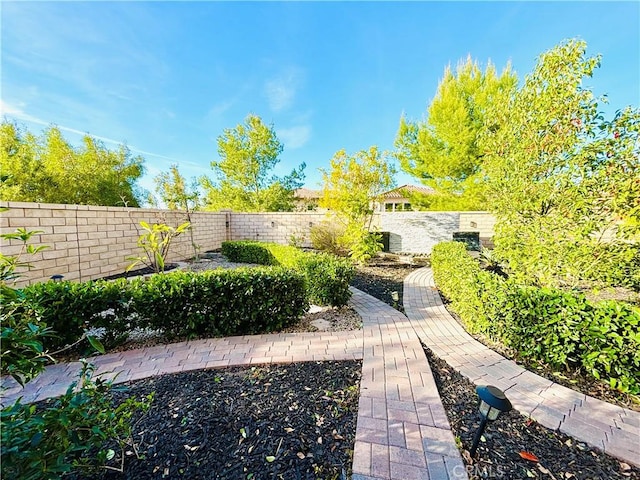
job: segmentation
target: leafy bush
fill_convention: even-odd
[[[44,370],[45,366],[51,359],[45,352],[42,342],[53,332],[40,319],[37,313],[25,301],[2,302],[0,306],[0,338],[1,344],[0,355],[1,375],[11,375],[18,383],[22,385],[34,378]]]
[[[128,266],[127,271],[131,270],[137,265],[141,263],[150,268],[157,273],[164,271],[167,256],[173,239],[192,227],[190,222],[186,222],[175,228],[162,223],[150,225],[146,222],[142,221],[139,223],[145,232],[138,237],[137,246],[143,250],[144,255],[126,258],[133,262]]]
[[[219,270],[200,272],[174,272],[131,281],[132,304],[141,325],[163,330],[167,334],[175,336],[220,336],[252,334],[276,331],[296,321],[308,308],[305,296],[303,276],[291,270],[277,267],[263,268],[251,269]]]
[[[345,256],[348,254],[348,250],[341,244],[340,239],[344,234],[344,228],[341,227],[335,222],[324,221],[319,224],[312,226],[310,232],[310,237],[313,247],[317,250],[332,254],[338,256]]]
[[[346,244],[350,246],[349,254],[352,259],[361,264],[365,264],[367,262],[383,249],[382,236],[381,232],[369,231],[365,229],[355,228],[348,228],[345,234],[344,240]]]
[[[451,301],[451,307],[459,316],[470,332],[483,334],[516,350],[522,358],[551,365],[555,368],[581,368],[588,374],[598,378],[607,379],[612,387],[624,392],[635,394],[640,393],[640,309],[629,304],[612,301],[590,303],[582,294],[554,289],[519,285],[514,281],[481,269],[478,263],[468,255],[463,244],[448,242],[434,246],[431,257],[435,281],[445,297]]]
[[[105,397],[112,384],[93,377],[94,367],[84,362],[79,384],[73,384],[64,396],[45,409],[38,412],[36,406],[22,404],[20,400],[1,410],[1,478],[40,479],[59,478],[63,474],[77,468],[102,465],[115,456],[115,452],[104,447],[107,441],[115,442],[121,449],[120,460],[124,461],[123,441],[131,435],[130,419],[138,409],[148,410],[151,398],[140,402],[130,399],[113,408]],[[17,268],[30,266],[21,260],[21,255],[5,256],[0,253],[1,370],[3,375],[8,373],[23,386],[44,370],[46,362],[52,359],[43,344],[53,332],[40,319],[40,306],[27,299],[22,291],[14,289],[7,283],[19,276]],[[17,239],[23,241],[23,253],[35,253],[42,247],[34,248],[26,244],[34,233],[21,229],[13,233],[0,235],[5,239]],[[90,343],[98,352],[105,353],[102,345],[95,338],[87,337]],[[83,333],[77,342],[85,338]],[[64,322],[59,324],[64,331]]]
[[[23,294],[27,302],[38,309],[42,321],[57,333],[44,339],[44,346],[49,349],[59,349],[76,342],[88,328],[95,328],[104,327],[107,332],[104,342],[108,344],[114,344],[118,333],[127,332],[128,326],[125,322],[130,310],[128,302],[130,296],[128,292],[129,286],[127,280],[121,279],[113,282],[100,281],[74,282],[69,281],[59,282],[45,282],[32,285],[23,289]]]
[[[276,265],[279,263],[269,249],[264,247],[264,243],[247,241],[227,241],[222,243],[221,253],[231,261],[241,263],[253,263],[263,265]]]
[[[17,479],[57,479],[76,469],[96,469],[110,460],[118,460],[122,464],[125,454],[124,447],[132,442],[131,420],[138,410],[145,412],[151,407],[152,395],[140,400],[129,398],[118,405],[112,405],[109,395],[113,383],[93,376],[94,367],[84,362],[79,381],[74,382],[62,397],[55,399],[42,409],[19,401],[1,411],[2,428],[1,439],[2,477]],[[120,449],[118,457],[112,447]],[[118,470],[122,468],[109,467]]]
[[[350,298],[349,284],[355,273],[355,269],[350,261],[327,253],[319,254],[302,251],[294,247],[282,245],[249,241],[222,242],[222,252],[230,261],[259,263],[263,261],[269,265],[275,264],[294,269],[304,274],[306,281],[306,291],[309,302],[320,305],[344,306]]]
[[[131,329],[137,327],[160,329],[171,336],[218,336],[260,333],[277,330],[297,320],[306,310],[304,276],[292,270],[262,267],[257,269],[220,270],[200,272],[174,272],[131,280],[74,282],[48,282],[25,287],[24,294],[27,302],[39,310],[44,323],[63,333],[45,340],[49,348],[57,348],[76,342],[88,328],[105,328],[104,342],[113,345],[126,336]]]

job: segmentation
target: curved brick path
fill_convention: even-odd
[[[469,336],[447,312],[434,285],[430,268],[422,268],[405,279],[404,301],[408,319],[397,310],[354,288],[351,304],[363,318],[364,330],[351,332],[279,334],[233,337],[192,341],[103,355],[92,359],[99,372],[119,372],[116,383],[139,379],[154,375],[225,366],[306,361],[363,359],[362,376],[353,466],[353,480],[398,479],[462,480],[468,478],[453,437],[430,370],[420,344],[420,339],[438,355],[477,384],[493,384],[506,391],[515,408],[551,428],[557,428],[576,438],[636,465],[640,457],[640,414],[585,396],[528,372],[479,343]],[[63,394],[79,372],[80,363],[52,365],[24,389],[5,381],[9,389],[2,392],[2,402],[5,406],[21,395],[26,403]]]
[[[437,355],[476,384],[492,384],[504,390],[514,407],[523,414],[531,417],[546,427],[559,430],[579,440],[603,450],[611,455],[640,466],[640,413],[619,407],[577,392],[536,375],[522,368],[512,361],[506,359],[472,338],[445,309],[434,283],[431,268],[422,268],[411,273],[404,281],[404,305],[406,313],[415,331],[423,342]]]
[[[421,345],[407,317],[391,307],[356,289],[352,289],[351,304],[363,318],[363,330],[349,332],[280,334],[261,335],[199,340],[152,347],[94,357],[91,361],[96,365],[98,373],[109,372],[116,383],[157,375],[191,370],[239,365],[309,361],[363,359],[363,366],[353,465],[353,480],[398,479],[462,480],[468,478]],[[80,367],[79,362],[51,366],[23,389],[10,379],[4,379],[4,386],[9,388],[2,393],[2,404],[7,405],[21,395],[25,403],[62,395],[76,377]]]

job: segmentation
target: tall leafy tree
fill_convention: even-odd
[[[362,150],[352,155],[348,155],[345,150],[338,151],[331,160],[329,170],[321,169],[323,180],[322,196],[320,200],[320,206],[329,209],[345,231],[339,242],[350,251],[352,256],[359,260],[365,260],[380,249],[379,240],[376,235],[370,235],[375,203],[380,200],[381,194],[393,187],[396,170],[387,152],[381,152],[375,145],[366,150]]]
[[[54,126],[48,128],[38,137],[29,132],[23,133],[19,127],[9,121],[3,121],[0,130],[2,145],[0,152],[0,198],[4,200],[57,203],[102,205],[111,206],[122,205],[139,206],[140,193],[135,183],[143,174],[143,158],[139,156],[132,157],[126,146],[122,145],[115,150],[109,150],[100,142],[88,135],[83,136],[81,147],[74,147],[64,138],[60,130]]]
[[[155,177],[154,180],[156,187],[156,192],[160,198],[167,206],[171,210],[182,210],[189,212],[196,210],[200,207],[200,193],[198,187],[198,183],[195,179],[189,186],[181,173],[177,165],[172,164],[168,172],[162,172]]]
[[[263,211],[292,211],[294,207],[294,191],[303,185],[305,164],[303,163],[288,175],[280,177],[271,174],[278,163],[283,147],[276,135],[273,126],[266,126],[259,116],[248,115],[243,123],[232,129],[226,129],[218,139],[218,152],[220,160],[211,162],[216,178],[215,183],[205,177],[200,180],[206,192],[206,209],[217,210],[226,208],[238,211],[258,212]]]
[[[403,170],[419,179],[423,183],[435,189],[437,194],[412,198],[412,203],[427,209],[450,210],[485,209],[483,166],[485,153],[481,143],[482,131],[487,128],[493,130],[499,127],[487,113],[491,104],[506,102],[513,94],[517,84],[517,78],[508,65],[499,76],[490,62],[483,73],[477,62],[468,57],[465,62],[459,63],[454,73],[449,66],[445,69],[444,76],[439,84],[435,97],[429,106],[427,120],[412,122],[402,116],[395,143],[397,157]]]
[[[514,272],[542,284],[573,284],[586,278],[598,279],[616,283],[640,283],[640,178],[640,109],[629,107],[617,112],[612,120],[607,120],[599,110],[599,101],[585,82],[600,65],[600,56],[586,56],[586,42],[569,40],[542,54],[533,70],[515,96],[503,104],[494,104],[490,114],[502,125],[496,132],[487,132],[488,165],[487,170],[489,203],[499,218],[495,239],[497,256],[505,260]]]

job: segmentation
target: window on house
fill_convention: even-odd
[[[388,212],[392,212],[393,210],[393,204],[391,203],[385,203],[385,211]]]
[[[407,211],[411,211],[412,209],[411,204],[409,203],[405,203],[404,206],[404,210]]]

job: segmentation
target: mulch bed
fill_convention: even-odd
[[[416,269],[424,267],[421,265],[414,265],[390,261],[380,261],[362,266],[358,266],[355,276],[351,283],[352,286],[373,296],[404,313],[403,302],[403,282],[405,277]],[[393,292],[397,292],[399,300],[394,301],[392,296]]]
[[[356,425],[361,365],[359,361],[312,362],[254,367],[234,367],[161,376],[128,383],[129,392],[113,394],[117,400],[124,395],[141,397],[155,391],[152,409],[135,424],[134,437],[137,450],[144,459],[136,459],[131,448],[126,459],[124,473],[105,471],[97,476],[77,476],[73,478],[128,479],[138,480],[172,478],[199,479],[341,479],[350,477]]]
[[[610,479],[623,478],[640,479],[640,469],[622,462],[561,433],[552,431],[514,411],[501,414],[496,421],[489,423],[477,450],[476,458],[472,460],[468,452],[480,422],[475,386],[441,359],[425,348],[428,359],[454,435],[461,441],[463,456],[471,479],[492,478],[525,479],[529,478],[552,479]],[[533,454],[539,461],[523,459],[522,455]]]
[[[472,334],[475,339],[497,352],[541,376],[559,384],[593,397],[635,411],[640,411],[640,405],[638,397],[613,390],[607,384],[592,377],[585,376],[582,372],[576,370],[559,372],[545,365],[535,364],[518,357],[515,352],[481,335]],[[421,265],[411,265],[395,262],[387,261],[383,263],[374,263],[359,267],[352,285],[361,290],[381,300],[391,306],[404,313],[402,303],[403,281],[406,276]],[[400,302],[393,302],[391,295],[392,291],[398,291]],[[457,314],[449,310],[450,314],[464,327]],[[448,302],[443,298],[446,308]]]
[[[74,478],[133,479],[191,478],[196,479],[341,479],[350,477],[357,413],[361,362],[307,362],[283,366],[237,367],[160,376],[129,383],[129,395],[142,396],[155,390],[156,395],[152,409],[136,424],[134,436],[137,450],[146,458],[138,459],[129,451],[124,474],[107,471],[96,477],[78,477]],[[506,413],[489,425],[474,461],[466,454],[479,422],[475,389],[471,383],[441,360],[426,351],[455,435],[461,440],[463,454],[472,479],[489,478],[593,479],[640,478],[640,471],[569,437],[541,426],[515,412]],[[358,268],[352,285],[402,311],[403,278],[420,266],[387,261]],[[522,459],[520,451],[537,455],[538,462]],[[392,292],[398,292],[399,300],[393,301]]]
[[[156,273],[151,267],[144,267],[133,270],[125,271],[120,273],[114,274],[107,276],[101,278],[101,280],[114,280],[122,278],[130,278],[134,277],[148,275]],[[167,272],[176,269],[179,264],[171,263],[166,265],[164,271]]]

